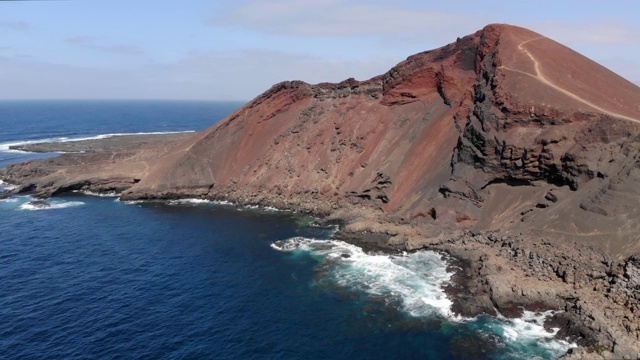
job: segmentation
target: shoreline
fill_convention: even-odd
[[[232,189],[173,189],[160,192],[128,195],[124,192],[136,182],[130,180],[99,178],[64,187],[48,192],[38,192],[38,186],[29,183],[29,176],[23,183],[7,178],[7,169],[0,171],[0,178],[17,187],[0,194],[0,199],[18,193],[32,193],[37,197],[45,198],[72,191],[91,191],[97,193],[118,192],[123,201],[202,199],[210,201],[226,201],[241,206],[267,206],[313,215],[322,224],[340,224],[340,229],[332,238],[362,247],[364,251],[398,252],[425,249],[445,253],[450,257],[449,268],[456,269],[445,291],[454,303],[451,310],[460,316],[471,317],[481,314],[497,315],[496,309],[506,318],[516,318],[526,311],[562,310],[544,323],[546,327],[558,327],[557,339],[569,339],[579,345],[578,349],[569,349],[568,358],[610,358],[615,357],[640,358],[633,348],[634,341],[640,341],[640,326],[624,305],[624,294],[634,283],[624,281],[630,262],[615,263],[591,248],[581,248],[582,258],[567,257],[561,249],[515,236],[444,229],[436,237],[428,237],[411,226],[397,223],[391,218],[366,207],[305,196],[287,198],[274,194]],[[95,155],[100,162],[102,154],[130,153],[141,148],[153,150],[171,138],[178,139],[193,133],[174,135],[140,135],[136,137],[85,140],[73,144],[78,151],[90,149],[92,153],[62,155],[71,165]],[[61,143],[49,143],[49,149],[60,149]],[[18,167],[8,172],[17,175],[23,169]],[[37,179],[38,174],[26,172]],[[58,167],[69,166],[63,161]],[[625,319],[621,324],[615,319]]]
[[[274,207],[281,211],[289,211],[303,215],[309,215],[315,217],[321,226],[338,225],[340,229],[331,236],[331,240],[338,240],[361,247],[365,253],[374,253],[397,254],[404,251],[411,252],[426,250],[434,251],[446,257],[447,271],[452,273],[452,277],[442,288],[452,303],[451,310],[454,315],[466,318],[472,318],[482,315],[488,315],[494,317],[503,316],[508,319],[514,319],[521,318],[525,310],[540,313],[550,310],[561,311],[553,316],[545,318],[544,325],[545,329],[549,330],[554,327],[560,329],[553,338],[557,340],[578,344],[578,348],[570,348],[563,358],[582,358],[583,354],[597,355],[593,349],[597,349],[601,352],[608,351],[604,347],[600,348],[595,339],[580,339],[580,333],[573,329],[575,319],[562,315],[567,313],[557,307],[552,306],[543,302],[528,303],[516,303],[508,300],[506,304],[497,304],[486,298],[489,292],[477,284],[486,285],[486,274],[481,271],[483,265],[477,266],[473,259],[482,253],[473,251],[462,251],[454,246],[443,246],[439,244],[412,249],[405,249],[388,243],[391,236],[387,234],[365,231],[350,231],[342,229],[350,223],[343,218],[317,214],[302,208],[286,208]],[[215,199],[202,199],[203,202],[218,203],[238,207],[256,207],[265,208],[270,206],[262,201],[257,203],[245,203]],[[151,199],[133,200],[143,202],[152,202],[156,201],[166,203],[183,200],[188,201],[201,199],[178,195]],[[91,189],[86,191],[72,191],[87,196],[106,196],[99,192],[91,193]],[[480,259],[486,258],[486,254],[478,256]],[[474,235],[464,234],[465,238]],[[114,195],[120,198],[122,193]],[[496,312],[497,307],[501,312]],[[487,261],[481,260],[481,264]]]
[[[8,145],[7,150],[12,151],[18,151],[36,153],[82,153],[123,150],[127,150],[133,147],[137,149],[151,147],[159,145],[163,143],[185,139],[193,135],[196,131],[186,131],[182,132],[166,132],[105,134],[87,138],[67,139],[56,141],[35,141],[16,142]]]
[[[557,309],[542,305],[537,307],[526,306],[520,311],[493,313],[486,311],[490,307],[481,309],[477,308],[473,311],[465,310],[468,304],[468,296],[469,282],[460,281],[471,267],[471,260],[437,247],[428,247],[406,250],[393,246],[385,245],[384,240],[388,239],[388,235],[363,232],[356,232],[342,231],[342,226],[347,224],[342,218],[319,217],[309,212],[298,209],[278,209],[278,211],[288,212],[302,216],[313,216],[316,223],[321,226],[330,226],[335,225],[339,226],[339,230],[332,235],[328,240],[336,240],[360,247],[366,253],[370,255],[380,254],[393,255],[398,255],[402,253],[412,253],[424,250],[431,251],[443,257],[443,261],[447,264],[447,272],[451,274],[451,278],[440,286],[448,300],[452,302],[451,313],[454,317],[461,317],[467,320],[472,320],[478,316],[487,315],[495,319],[521,320],[526,321],[522,310],[528,310],[542,317],[546,311],[551,310],[557,311]],[[246,208],[258,210],[269,211],[267,206],[263,204],[247,204],[228,202],[217,200],[191,198],[179,198],[144,200],[139,200],[135,202],[157,202],[167,204],[211,203],[217,205],[227,205],[241,209]],[[544,328],[551,333],[553,328],[560,328],[553,337],[557,341],[566,342],[570,344],[575,343],[574,339],[569,338],[570,329],[566,328],[566,324],[559,324],[555,317],[544,316]],[[122,194],[106,194],[74,191],[74,194],[93,197],[118,197]],[[570,351],[576,350],[570,347]],[[66,193],[59,196],[64,197]]]

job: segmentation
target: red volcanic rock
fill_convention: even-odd
[[[635,138],[640,128],[640,89],[601,66],[554,41],[526,29],[505,25],[492,25],[441,48],[413,55],[383,75],[362,82],[351,79],[335,84],[310,85],[299,81],[283,82],[276,85],[216,125],[189,140],[151,167],[148,175],[124,194],[128,197],[150,197],[189,189],[213,197],[228,197],[240,192],[246,197],[298,205],[321,200],[335,206],[358,204],[382,210],[385,217],[391,215],[428,226],[494,230],[517,229],[579,240],[605,249],[617,257],[639,251],[640,232],[635,221],[615,215],[618,210],[640,216],[632,205],[618,200],[636,196],[635,178],[620,174],[629,171],[629,157],[637,153]],[[612,245],[599,234],[605,229],[616,229],[616,235],[630,240],[625,246]],[[544,202],[548,190],[558,188],[558,202]]]

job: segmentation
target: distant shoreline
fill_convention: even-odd
[[[192,136],[195,132],[173,132],[171,133],[126,134],[115,134],[111,136],[106,136],[102,138],[71,140],[62,142],[58,141],[19,144],[9,146],[9,150],[21,151],[38,153],[61,152],[70,153],[111,151],[139,149],[153,147],[163,143],[182,140]]]

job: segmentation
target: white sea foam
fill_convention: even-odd
[[[20,141],[18,140],[10,142],[0,143],[0,151],[5,152],[9,152],[24,153],[24,151],[16,150],[10,150],[10,146],[17,146],[55,142],[73,142],[89,140],[94,140],[105,139],[118,136],[152,135],[178,134],[181,133],[192,133],[196,131],[180,131],[176,132],[150,132],[128,133],[116,133],[104,134],[87,137],[62,137],[46,138],[34,140],[26,140]]]
[[[299,251],[309,252],[313,256],[321,256],[328,277],[340,287],[355,289],[376,297],[384,297],[390,300],[399,300],[403,309],[414,316],[426,316],[436,314],[450,316],[452,303],[446,296],[442,288],[442,284],[449,280],[452,275],[446,271],[446,263],[442,260],[441,255],[431,251],[420,251],[404,255],[383,255],[367,254],[359,247],[341,241],[331,240],[317,240],[298,237],[273,243],[272,247],[277,250],[286,252]]]
[[[564,340],[555,338],[560,328],[554,328],[550,331],[544,328],[544,321],[555,314],[555,311],[550,310],[538,313],[525,310],[521,318],[507,319],[499,315],[497,324],[501,331],[496,331],[505,342],[516,349],[520,348],[536,346],[547,350],[554,356],[559,356],[565,353],[571,348],[577,347],[576,343],[570,343]]]
[[[119,136],[125,136],[148,135],[163,135],[172,134],[189,133],[193,133],[196,131],[177,131],[175,132],[149,132],[127,133],[116,133],[104,134],[95,136],[78,138],[67,138],[64,142],[70,142],[90,140],[96,140],[109,138]]]
[[[9,148],[12,146],[31,144],[41,142],[45,142],[43,141],[23,141],[19,142],[14,142],[0,143],[0,151],[2,152],[15,153],[26,153],[26,152],[18,150],[10,150]]]
[[[232,202],[224,200],[212,200],[197,198],[188,198],[184,199],[172,200],[166,202],[171,205],[188,204],[206,204],[223,205],[228,205],[233,206],[238,205]],[[259,209],[259,206],[246,206],[244,207],[255,209]]]
[[[185,199],[167,200],[165,204],[172,205],[204,205],[209,204],[229,206],[237,206],[237,211],[242,211],[246,209],[258,211],[273,212],[282,212],[287,210],[280,209],[270,206],[248,205],[238,206],[238,204],[224,200],[211,200],[199,198],[183,198]],[[108,197],[117,197],[120,195],[114,192],[106,193],[97,193],[89,191],[73,191],[78,193],[82,193],[86,195]],[[120,201],[120,199],[116,199],[117,202],[121,202],[127,204],[138,204],[144,202],[143,200],[124,201]]]
[[[45,138],[36,140],[32,140],[16,141],[10,142],[0,143],[0,151],[9,152],[24,153],[24,151],[16,150],[10,150],[9,148],[12,146],[28,145],[33,144],[52,142],[60,142],[73,141],[66,137],[57,137],[55,138]]]
[[[271,206],[250,205],[249,205],[242,206],[246,209],[258,211],[271,212],[283,212],[288,211],[290,210],[281,209]],[[242,209],[237,209],[240,210]]]
[[[505,323],[504,330],[504,337],[509,340],[513,341],[524,338],[553,338],[559,330],[557,327],[550,332],[544,328],[544,322],[546,318],[554,315],[554,311],[550,310],[542,313],[537,313],[529,311],[524,311],[522,318],[507,319],[501,316],[497,317]]]
[[[17,186],[15,185],[10,184],[5,182],[1,180],[0,181],[0,191],[11,190],[13,190],[17,188]]]
[[[96,192],[84,190],[75,190],[71,192],[78,193],[89,196],[100,197],[118,197],[119,195],[118,193],[114,191],[110,192]]]
[[[237,206],[237,204],[229,201],[223,200],[212,200],[197,198],[184,198],[186,199],[171,200],[167,201],[167,204],[172,205],[184,205],[193,204],[191,205],[208,204],[220,205],[231,206]],[[244,208],[253,209],[267,209],[265,208],[261,208],[258,206],[254,206],[248,205]],[[271,210],[274,211],[276,210]]]
[[[60,209],[84,205],[86,203],[79,201],[62,201],[56,200],[58,201],[46,202],[46,205],[42,205],[34,204],[33,202],[29,202],[21,204],[17,209],[26,210],[47,210]]]
[[[382,297],[400,305],[401,310],[415,317],[443,316],[448,320],[484,332],[489,331],[500,338],[505,347],[506,352],[532,358],[558,357],[577,345],[555,338],[559,328],[548,332],[544,327],[544,320],[553,315],[552,311],[537,313],[526,311],[521,318],[509,319],[499,316],[488,321],[481,321],[477,318],[461,318],[452,313],[451,308],[452,303],[443,290],[442,285],[449,281],[452,274],[447,272],[447,264],[438,253],[430,251],[421,251],[392,255],[367,254],[357,246],[334,240],[318,240],[296,237],[270,244],[275,250],[292,253],[306,253],[320,261],[317,270],[323,273],[319,281],[327,281],[342,288],[363,292],[373,297]]]
[[[226,205],[236,205],[233,203],[228,201],[210,200],[198,198],[186,198],[184,199],[170,200],[166,201],[166,204],[171,205],[200,205],[205,204]],[[118,198],[114,201],[119,202],[126,204],[139,204],[147,201],[144,200],[127,200],[123,201]],[[113,196],[119,196],[118,194]]]
[[[139,204],[143,202],[142,200],[128,200],[122,201],[119,197],[115,199],[114,202],[118,202],[129,205],[135,205]]]
[[[171,200],[167,201],[167,204],[172,205],[180,205],[195,204],[193,205],[202,204],[208,204],[213,203],[209,200],[197,198],[187,198],[185,199]]]

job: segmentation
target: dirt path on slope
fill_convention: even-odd
[[[547,78],[544,75],[540,69],[540,64],[534,56],[525,47],[526,43],[545,38],[543,37],[537,37],[539,38],[530,39],[522,42],[518,45],[518,49],[528,56],[534,65],[535,74],[533,74],[514,69],[504,66],[501,67],[508,70],[528,75],[536,79],[546,85],[568,96],[573,99],[586,105],[604,114],[617,118],[638,123],[640,123],[640,120],[610,111],[595,104],[561,87],[555,84]]]

